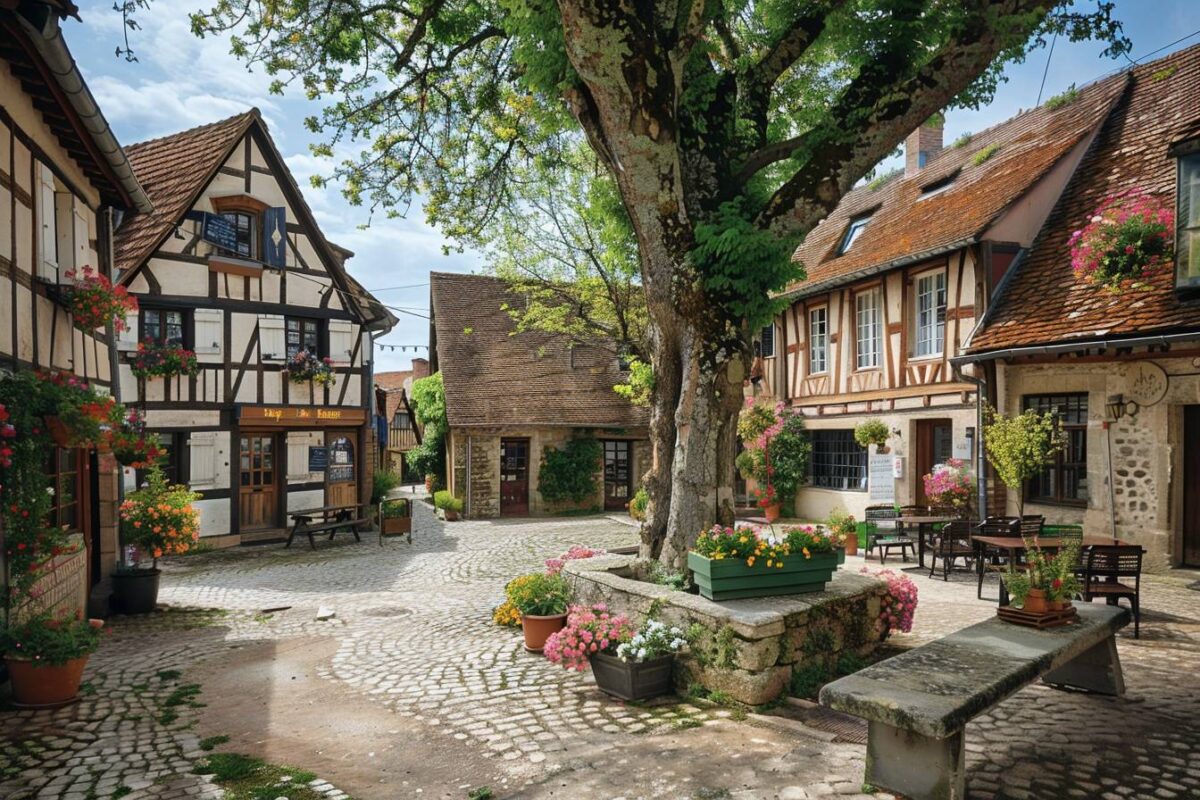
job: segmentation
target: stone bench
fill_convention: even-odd
[[[820,692],[820,704],[869,721],[866,779],[869,784],[917,799],[960,800],[965,797],[964,730],[967,722],[1039,678],[1055,687],[1069,687],[1113,695],[1125,693],[1114,635],[1131,620],[1128,609],[1077,602],[1079,623],[1047,630],[1020,627],[995,618],[964,629],[825,685]],[[1019,731],[1014,733],[1035,740],[1039,731]]]

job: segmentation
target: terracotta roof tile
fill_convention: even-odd
[[[376,373],[374,377],[376,386],[387,391],[403,388],[406,381],[413,376],[413,370],[405,370],[401,371],[391,371]]]
[[[134,215],[123,222],[114,238],[115,266],[123,272],[132,269],[148,258],[191,206],[192,201],[227,157],[229,151],[241,138],[253,120],[260,116],[256,108],[224,120],[126,147],[126,153],[135,173],[154,206],[152,213]]]
[[[806,295],[851,279],[855,275],[898,262],[914,260],[963,243],[981,234],[1010,204],[1024,194],[1070,150],[1101,122],[1125,84],[1121,75],[1082,88],[1074,101],[1053,111],[1043,105],[973,136],[965,146],[945,148],[914,176],[896,178],[874,190],[867,186],[854,189],[820,225],[810,232],[793,257],[806,266],[807,278],[789,287],[788,294]],[[871,220],[845,255],[836,255],[851,220],[871,212]],[[956,175],[949,189],[921,199],[923,187]],[[1000,148],[980,164],[973,163],[977,154],[997,144]]]
[[[520,303],[522,298],[509,292],[502,281],[493,277],[432,272],[431,277],[432,308],[436,337],[438,365],[443,376],[450,425],[564,425],[584,427],[634,427],[648,424],[647,409],[634,407],[611,388],[623,379],[613,354],[595,346],[569,348],[564,338],[538,332],[516,332],[513,321],[502,305]]]
[[[1196,135],[1200,128],[1200,45],[1133,69],[1128,91],[1110,115],[1091,151],[1083,160],[1023,262],[1008,280],[969,347],[971,352],[1081,340],[1200,328],[1200,308],[1194,302],[1185,304],[1175,298],[1173,269],[1150,280],[1148,290],[1115,294],[1076,279],[1070,261],[1070,233],[1084,226],[1105,197],[1133,188],[1175,201],[1176,161],[1167,155],[1170,144]]]

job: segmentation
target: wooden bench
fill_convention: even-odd
[[[328,533],[330,542],[339,531],[350,531],[358,542],[362,542],[357,528],[368,522],[359,504],[347,506],[332,506],[295,512],[291,513],[294,523],[284,548],[289,548],[297,534],[306,535],[310,543],[310,547],[315,550],[314,535]]]
[[[1048,630],[1036,630],[993,619],[979,623],[825,685],[820,692],[820,704],[869,721],[865,783],[919,800],[961,800],[965,797],[964,728],[969,721],[1040,677],[1046,684],[1112,695],[1124,694],[1124,684],[1114,634],[1131,620],[1128,609],[1077,603],[1079,623]],[[1014,731],[1014,736],[1036,739],[1042,731]]]

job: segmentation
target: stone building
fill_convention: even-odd
[[[817,520],[840,508],[860,517],[865,506],[878,502],[926,505],[923,477],[951,457],[977,463],[980,452],[976,384],[954,368],[954,359],[1022,251],[1028,248],[1122,90],[1123,76],[1082,88],[1072,102],[1047,104],[943,147],[941,122],[934,119],[907,138],[905,169],[853,190],[794,253],[807,275],[783,293],[791,304],[756,341],[766,369],[758,393],[780,399],[805,416],[813,444],[811,475],[796,497],[796,515]],[[888,456],[868,480],[869,453],[854,441],[854,427],[865,420],[881,420],[891,432]]]
[[[75,375],[103,394],[117,395],[110,331],[78,328],[63,290],[74,272],[90,266],[106,277],[112,277],[111,232],[129,212],[149,212],[152,206],[74,61],[64,38],[64,25],[79,13],[73,2],[0,3],[0,321],[0,370],[48,370]],[[43,567],[39,603],[66,609],[78,606],[90,590],[96,612],[104,612],[107,580],[118,560],[118,466],[113,455],[82,447],[51,447],[46,454],[45,473],[55,498],[48,524],[64,527],[84,549],[49,560]],[[5,570],[0,547],[0,578]]]
[[[566,338],[538,332],[519,332],[506,308],[523,303],[522,297],[511,294],[501,280],[485,276],[431,273],[431,369],[443,374],[449,429],[447,441],[448,489],[464,500],[465,514],[472,518],[538,515],[574,510],[624,510],[649,464],[648,413],[615,393],[612,387],[626,379],[615,349],[596,345],[572,345]],[[549,503],[539,493],[539,474],[546,449],[563,447],[572,438],[596,438],[602,447],[603,463],[596,463],[596,496],[576,505]]]
[[[1018,262],[971,338],[961,362],[977,372],[988,399],[1004,411],[1017,414],[1025,408],[1057,409],[1068,436],[1068,445],[1048,474],[1025,487],[1026,513],[1043,513],[1049,521],[1082,523],[1089,534],[1114,534],[1145,546],[1149,566],[1200,565],[1200,306],[1195,288],[1200,282],[1200,99],[1200,47],[1194,47],[1123,73],[1119,98],[1031,248],[1019,254]],[[1145,193],[1176,212],[1176,259],[1167,269],[1118,294],[1075,277],[1071,252],[1071,235],[1088,225],[1105,199],[1124,192]]]

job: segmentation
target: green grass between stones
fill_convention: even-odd
[[[213,780],[225,791],[227,800],[273,800],[284,795],[290,800],[321,800],[322,795],[306,785],[317,777],[312,773],[304,770],[270,764],[260,759],[235,753],[213,753],[198,762],[192,771],[197,774],[213,776]]]

